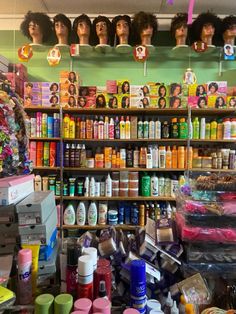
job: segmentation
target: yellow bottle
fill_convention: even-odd
[[[186,314],[195,314],[196,313],[194,304],[187,303],[185,306],[185,310]]]
[[[69,138],[75,139],[73,138],[75,138],[75,122],[74,117],[71,117],[69,124]]]
[[[223,124],[221,118],[218,122],[217,127],[217,137],[216,135],[217,139],[218,140],[222,140],[223,138]]]
[[[172,153],[170,147],[170,146],[167,147],[166,156],[166,167],[167,169],[171,169],[172,167]]]
[[[175,144],[172,149],[172,168],[175,169],[178,167],[178,155],[177,150]]]
[[[116,163],[116,167],[119,168],[120,168],[120,152],[117,152]]]
[[[69,132],[70,122],[70,118],[68,114],[65,114],[65,116],[63,120],[63,132],[64,138],[69,138]]]
[[[188,162],[188,168],[191,169],[192,169],[192,165],[193,155],[193,149],[190,145],[188,152],[187,158]]]
[[[211,141],[212,140],[216,140],[217,138],[217,124],[216,120],[212,120],[214,121],[211,121],[210,136]]]
[[[130,127],[130,121],[128,116],[126,117],[125,126],[125,137],[126,139],[130,139],[130,130],[131,132]]]
[[[183,146],[179,146],[178,149],[178,168],[180,169],[184,169],[185,165],[185,147]]]
[[[112,166],[110,167],[115,168],[117,167],[117,156],[116,151],[114,148],[112,151]]]

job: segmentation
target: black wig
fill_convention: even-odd
[[[95,45],[99,44],[99,39],[96,32],[96,24],[100,22],[105,22],[107,26],[108,40],[108,44],[110,44],[112,36],[112,24],[109,19],[105,16],[102,16],[100,15],[94,19],[92,26],[93,30],[94,44]]]
[[[149,26],[152,26],[153,30],[152,40],[152,44],[154,44],[154,43],[158,28],[158,23],[156,18],[153,14],[141,11],[134,15],[132,25],[133,32],[133,36],[134,44],[137,45],[141,44],[141,32]]]
[[[170,30],[172,37],[176,38],[175,37],[175,31],[183,26],[184,27],[188,28],[187,23],[188,18],[188,14],[186,13],[178,13],[172,18],[171,22],[171,26]]]
[[[82,22],[85,22],[88,26],[90,29],[90,37],[89,41],[91,41],[91,34],[92,24],[90,18],[85,14],[81,14],[80,16],[76,17],[76,18],[73,23],[73,26],[72,27],[76,43],[77,42],[79,42],[79,38],[77,34],[78,24]]]
[[[115,16],[112,21],[113,34],[115,35],[115,41],[116,43],[118,39],[119,40],[118,36],[116,34],[116,27],[118,22],[122,20],[126,21],[128,24],[129,31],[128,42],[129,44],[131,37],[131,18],[127,15],[117,15],[119,16]]]

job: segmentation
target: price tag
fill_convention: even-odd
[[[133,51],[134,59],[139,62],[145,62],[147,60],[148,56],[148,50],[146,46],[140,46],[142,45],[134,47]]]

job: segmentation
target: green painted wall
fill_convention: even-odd
[[[223,61],[220,65],[220,47],[210,52],[202,54],[196,54],[189,49],[179,50],[172,50],[173,44],[167,31],[159,35],[160,40],[160,44],[168,43],[170,47],[157,46],[155,53],[151,56],[147,62],[147,75],[144,77],[144,65],[134,61],[132,55],[127,56],[119,55],[114,52],[108,55],[102,55],[95,52],[91,54],[72,60],[67,52],[62,52],[62,59],[59,66],[55,67],[50,67],[46,59],[47,53],[49,47],[45,47],[45,51],[41,52],[35,52],[31,60],[25,64],[28,68],[29,78],[33,81],[57,81],[61,70],[73,69],[79,72],[84,85],[105,85],[106,79],[129,79],[132,84],[142,84],[148,81],[165,82],[165,83],[174,82],[181,82],[186,68],[190,67],[196,72],[199,84],[211,80],[227,80],[229,85],[236,85],[236,61]],[[1,39],[0,54],[6,56],[13,62],[18,62],[17,49],[28,40],[18,31],[1,31]],[[222,67],[222,72],[219,77],[219,68]]]

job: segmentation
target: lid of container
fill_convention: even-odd
[[[98,299],[94,300],[93,305],[93,312],[98,311],[98,312],[102,310],[101,314],[102,313],[105,313],[104,309],[105,310],[110,310],[111,306],[111,304],[109,300],[102,298],[96,298]]]
[[[180,118],[180,122],[185,122],[185,118]]]
[[[76,266],[78,263],[78,250],[75,246],[74,248],[72,247],[67,247],[67,265]]]
[[[81,298],[77,300],[74,303],[74,310],[79,310],[86,311],[87,314],[90,310],[92,306],[92,301],[90,299],[86,298]]]
[[[177,122],[177,118],[172,118],[171,122],[172,120],[172,123],[176,123]]]
[[[27,263],[31,261],[32,263],[32,250],[28,249],[21,249],[18,254],[18,263],[20,264]]]
[[[61,294],[57,296],[56,296],[54,301],[56,305],[67,305],[69,307],[71,305],[73,305],[73,297],[69,294]]]
[[[93,272],[93,261],[89,255],[83,255],[78,258],[78,274],[81,276],[87,276],[92,274]]]
[[[141,282],[145,281],[146,283],[146,265],[144,261],[142,260],[135,260],[131,261],[130,273],[131,275],[131,280],[133,280]]]
[[[54,296],[50,294],[41,294],[43,295],[39,295],[35,300],[35,307],[38,308],[47,308],[52,304],[54,300]]]
[[[147,301],[147,308],[149,311],[153,309],[157,310],[161,310],[161,305],[159,301],[154,299],[151,299]]]
[[[127,309],[122,313],[125,314],[139,314],[140,312],[138,310],[131,308]]]
[[[84,248],[82,252],[84,254],[82,255],[87,255],[91,257],[93,261],[93,264],[97,264],[97,249],[93,247],[87,247],[89,248]]]

